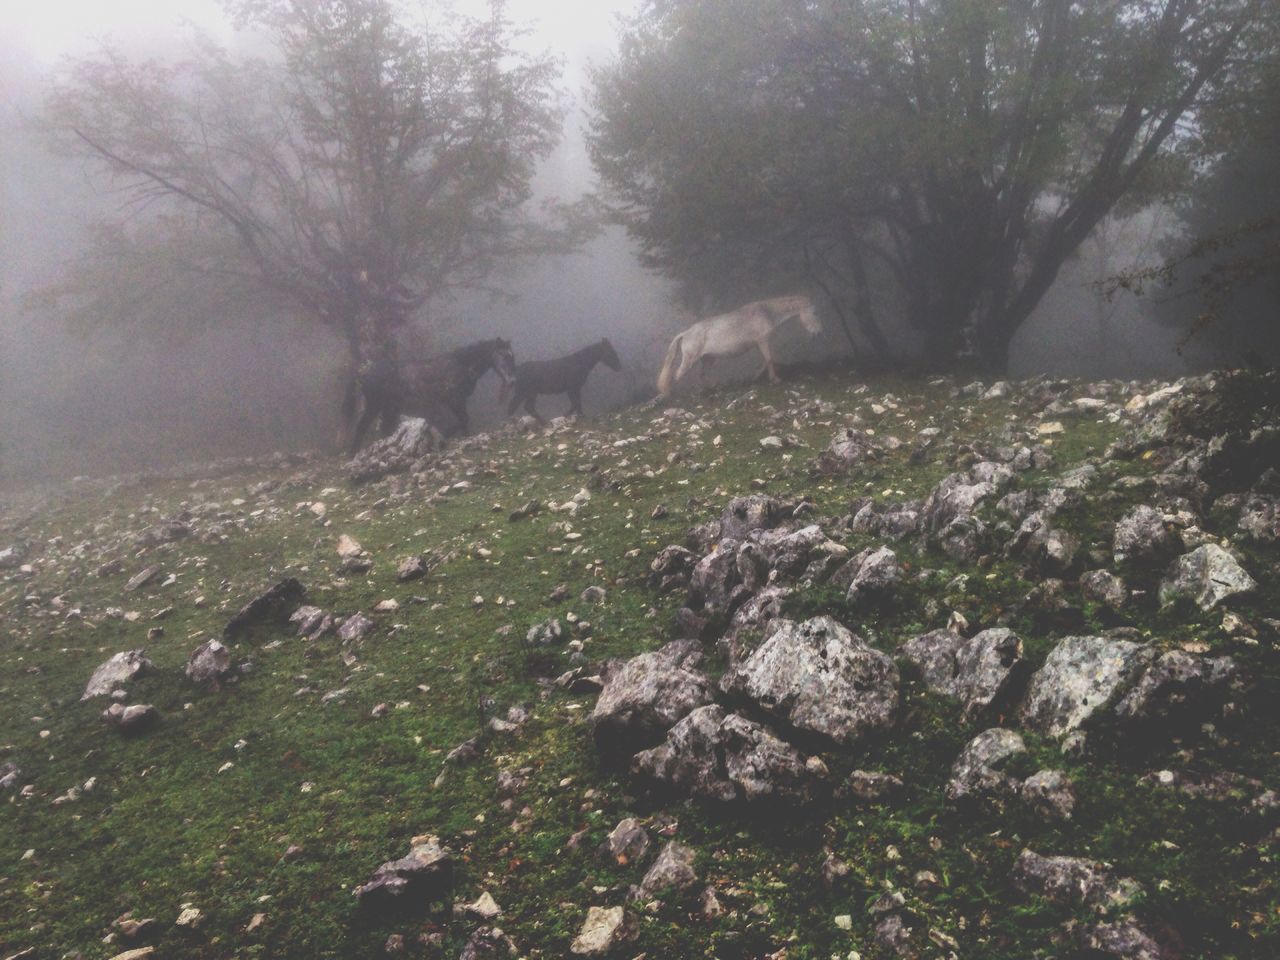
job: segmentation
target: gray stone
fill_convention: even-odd
[[[815,775],[797,749],[774,736],[766,727],[711,704],[695,710],[673,727],[662,745],[635,755],[632,764],[633,775],[692,797],[723,802],[774,800],[798,802],[811,798]]]
[[[881,602],[890,598],[898,588],[903,578],[903,570],[894,552],[886,546],[864,550],[858,554],[833,575],[832,584],[846,589],[846,599],[853,605]]]
[[[689,645],[676,641],[658,651],[642,654],[627,661],[617,670],[610,673],[590,717],[595,742],[598,749],[605,754],[628,754],[638,748],[659,742],[670,728],[697,708],[712,702],[711,682],[703,675],[687,666],[691,652]]]
[[[1011,482],[1014,474],[1009,466],[992,462],[983,462],[966,471],[954,473],[943,479],[934,489],[923,505],[923,526],[927,533],[940,534],[957,518],[970,515],[988,498],[998,493]]]
[[[102,664],[95,670],[87,684],[81,700],[107,695],[141,675],[154,669],[154,665],[145,655],[145,651],[140,648],[117,653]]]
[[[1059,737],[1082,726],[1095,715],[1109,708],[1129,687],[1153,658],[1153,652],[1149,647],[1126,641],[1087,636],[1067,637],[1050,653],[1041,669],[1033,677],[1022,710],[1022,719],[1032,729],[1051,736]]]
[[[644,858],[650,847],[651,842],[648,834],[635,818],[626,818],[619,822],[600,847],[600,856],[623,866],[638,862]]]
[[[1084,929],[1081,938],[1081,946],[1093,956],[1114,958],[1118,960],[1175,960],[1176,955],[1167,951],[1144,930],[1135,918],[1127,917],[1114,922],[1098,924]]]
[[[1013,631],[1003,628],[994,628],[982,632],[967,640],[950,630],[938,630],[909,640],[899,648],[899,654],[918,666],[927,687],[931,690],[961,700],[967,719],[977,718],[1005,706],[1012,700],[1025,676],[1021,641]]]
[[[518,949],[514,941],[500,930],[487,926],[480,926],[470,934],[457,960],[494,960],[518,955]]]
[[[881,507],[873,502],[866,503],[852,516],[849,522],[850,529],[854,532],[863,533],[896,541],[919,531],[922,517],[922,503],[918,501],[903,502]]]
[[[1073,782],[1060,770],[1041,770],[1024,780],[1020,789],[1021,799],[1039,815],[1052,820],[1070,820],[1076,799]]]
[[[412,417],[402,418],[393,434],[369,445],[347,464],[346,471],[351,480],[358,483],[370,482],[394,473],[407,472],[421,459],[442,449],[445,443],[443,435],[424,419]]]
[[[1189,597],[1204,611],[1210,610],[1229,598],[1253,592],[1257,587],[1257,583],[1228,551],[1213,543],[1206,543],[1179,558],[1171,576],[1160,585],[1160,604],[1167,606],[1184,596]]]
[[[953,764],[946,790],[947,799],[954,803],[989,802],[997,804],[1017,793],[1019,786],[1018,780],[999,770],[1009,759],[1026,751],[1022,737],[1014,731],[1002,728],[992,728],[981,733],[968,744]]]
[[[1024,848],[1015,864],[1013,871],[1013,883],[1024,892],[1042,897],[1052,902],[1073,907],[1085,907],[1101,913],[1127,905],[1141,892],[1140,886],[1133,880],[1115,877],[1110,864],[1067,856],[1043,856]]]
[[[640,883],[638,892],[641,898],[649,898],[666,889],[672,889],[677,893],[683,893],[695,885],[699,879],[695,870],[696,852],[691,847],[672,841],[665,846]]]
[[[1128,601],[1129,592],[1123,579],[1108,571],[1099,569],[1086,572],[1080,576],[1079,582],[1083,597],[1095,603],[1100,603],[1116,611],[1121,610]]]
[[[979,517],[971,515],[962,515],[953,519],[936,535],[935,540],[940,549],[951,559],[957,563],[972,564],[981,556],[988,543],[988,527]]]
[[[1249,538],[1262,543],[1276,543],[1280,538],[1280,501],[1275,497],[1259,494],[1254,494],[1249,497],[1242,506],[1238,523],[1239,529]]]
[[[664,592],[673,589],[687,586],[693,569],[699,558],[693,551],[678,545],[670,545],[663,548],[650,564],[650,574],[649,581],[651,586]]]
[[[1026,517],[1006,548],[1006,556],[1023,558],[1037,573],[1050,576],[1059,576],[1070,570],[1074,563],[1078,545],[1077,541],[1068,533],[1052,526],[1046,511],[1036,511]]]
[[[420,555],[406,558],[397,566],[396,581],[402,583],[409,582],[424,578],[430,572],[430,568],[425,557]]]
[[[1133,561],[1162,563],[1179,550],[1181,544],[1180,538],[1165,521],[1162,513],[1147,505],[1139,505],[1130,510],[1116,525],[1113,544],[1113,554],[1115,562]]]
[[[526,633],[525,642],[534,646],[546,646],[557,645],[565,640],[565,630],[559,618],[551,618],[530,628]]]
[[[825,451],[816,458],[813,464],[814,471],[825,476],[847,472],[862,464],[880,459],[884,451],[862,432],[852,428],[844,428],[835,435]]]
[[[398,902],[421,902],[442,898],[452,888],[454,869],[452,852],[434,836],[419,836],[412,839],[410,851],[405,857],[382,864],[365,884],[356,887],[353,893],[363,904],[382,905]]]
[[[1116,705],[1114,711],[1117,718],[1123,725],[1164,728],[1167,724],[1196,719],[1224,694],[1240,672],[1231,657],[1205,658],[1179,650],[1170,650],[1161,654]]]
[[[194,683],[206,685],[216,685],[234,672],[229,649],[218,640],[209,640],[197,647],[190,656],[185,667],[185,676]]]
[[[842,745],[852,744],[868,734],[890,728],[898,705],[898,670],[890,658],[875,649],[830,617],[818,617],[800,624],[787,620],[775,620],[769,637],[747,660],[726,672],[720,685],[727,694],[746,699],[794,728],[820,734]]]
[[[623,943],[629,941],[635,934],[634,923],[621,906],[605,908],[592,905],[578,935],[570,946],[571,953],[582,956],[605,956]]]
[[[127,707],[119,703],[113,703],[102,715],[103,721],[126,734],[134,734],[143,732],[156,724],[160,718],[158,710],[151,704],[135,704]]]
[[[726,539],[720,541],[711,552],[698,561],[691,574],[689,593],[691,604],[705,609],[709,614],[728,613],[735,588],[742,582],[737,563],[738,540]]]
[[[723,539],[741,540],[754,530],[771,529],[790,519],[794,508],[768,495],[755,494],[734,498],[725,508],[720,519],[719,537]]]
[[[296,578],[285,578],[251,600],[224,626],[223,638],[229,640],[237,639],[252,631],[256,626],[288,622],[290,616],[301,604],[305,596],[305,587]]]
[[[127,581],[123,588],[125,592],[134,592],[158,581],[163,577],[163,568],[156,563],[145,568]]]
[[[904,783],[900,778],[891,774],[868,771],[856,770],[851,773],[842,786],[840,794],[861,802],[876,803],[891,799],[901,794],[904,788]]]
[[[360,613],[355,613],[344,620],[338,630],[338,637],[344,643],[353,643],[362,640],[374,627],[374,622]]]
[[[21,771],[17,764],[11,761],[0,763],[0,790],[16,789],[21,776]]]

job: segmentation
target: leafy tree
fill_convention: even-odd
[[[94,245],[54,296],[74,295],[79,314],[97,321],[181,316],[184,311],[207,316],[230,297],[257,297],[324,325],[344,338],[353,364],[383,344],[419,310],[459,289],[484,288],[497,267],[533,255],[570,248],[583,233],[574,209],[558,206],[541,225],[527,211],[532,174],[558,141],[560,121],[554,59],[522,53],[499,0],[483,19],[453,18],[444,25],[410,24],[395,0],[229,0],[228,8],[258,55],[237,55],[201,38],[182,62],[132,62],[111,49],[72,64],[49,100],[48,116],[70,145],[110,176],[128,200],[122,216],[97,228]]]
[[[646,261],[681,280],[692,299],[731,300],[739,279],[810,280],[851,306],[869,346],[884,353],[889,341],[876,314],[875,278],[887,279],[928,360],[941,366],[969,353],[989,371],[1007,367],[1011,342],[1077,247],[1118,204],[1167,195],[1188,176],[1194,139],[1181,127],[1223,82],[1267,7],[1257,0],[1130,0],[1097,5],[1047,0],[650,0],[626,26],[619,57],[595,74],[594,159],[622,220],[640,242]]]

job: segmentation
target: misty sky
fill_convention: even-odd
[[[63,55],[83,53],[104,38],[128,45],[151,42],[173,36],[185,23],[193,24],[221,40],[229,40],[232,32],[218,0],[0,0],[0,29],[39,62],[50,65]],[[572,62],[608,51],[612,41],[615,15],[635,10],[640,0],[508,0],[509,15],[515,22],[531,24],[538,44],[565,54]],[[478,12],[485,7],[483,0],[455,0],[449,5],[463,12]],[[429,9],[439,9],[446,4],[434,2],[425,5]]]

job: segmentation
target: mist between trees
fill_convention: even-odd
[[[143,52],[107,48],[49,71],[5,50],[0,358],[0,481],[139,469],[196,457],[330,446],[344,385],[387,342],[426,352],[498,335],[512,338],[517,359],[552,357],[607,335],[619,346],[625,373],[591,381],[588,410],[647,399],[668,338],[696,317],[802,287],[819,299],[827,330],[817,343],[780,345],[785,361],[845,359],[864,371],[890,368],[1106,376],[1163,375],[1207,363],[1275,358],[1276,190],[1277,15],[1272,4],[1242,0],[1107,3],[857,0],[658,0],[634,5],[587,65],[561,56],[554,33],[525,36],[501,3],[473,6],[474,17],[384,0],[237,0],[226,5],[237,32],[228,50],[199,35]],[[487,380],[475,398],[480,427],[500,417]],[[745,361],[720,375],[745,379],[755,371]]]

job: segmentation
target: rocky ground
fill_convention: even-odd
[[[0,958],[624,957],[675,958],[1270,958],[1280,955],[1280,709],[1280,474],[1280,386],[1272,376],[1220,374],[1172,384],[805,380],[579,422],[523,423],[452,446],[412,423],[352,464],[308,458],[221,464],[176,475],[78,483],[9,505],[0,526]]]

